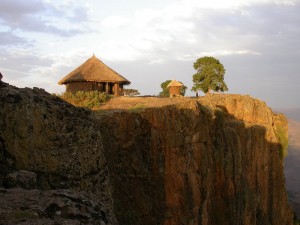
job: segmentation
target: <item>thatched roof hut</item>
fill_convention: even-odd
[[[184,85],[180,82],[175,80],[172,80],[167,86],[167,88],[169,88],[170,97],[180,96],[181,94],[181,89]]]
[[[167,85],[168,89],[170,87],[180,87],[184,86],[181,82],[174,80],[173,80]]]
[[[62,84],[66,85],[66,91],[72,92],[83,91],[89,91],[96,90],[105,92],[109,94],[113,94],[118,95],[122,94],[123,90],[123,85],[127,85],[131,83],[129,81],[118,73],[106,65],[94,55],[81,65],[59,81],[58,84],[62,85]]]

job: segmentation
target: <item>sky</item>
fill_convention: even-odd
[[[194,97],[195,93],[190,91],[193,85],[192,77],[195,72],[192,65],[199,57],[212,56],[220,60],[226,69],[225,81],[229,89],[228,93],[247,94],[265,101],[271,108],[300,108],[300,0],[156,0],[48,0],[0,0],[0,71],[4,76],[3,81],[19,87],[40,87],[51,93],[63,93],[66,87],[56,84],[59,80],[84,62],[94,54],[107,65],[131,81],[129,88],[138,89],[142,95],[156,95],[161,91],[160,84],[166,80],[175,79],[184,83],[188,88],[187,95]]]

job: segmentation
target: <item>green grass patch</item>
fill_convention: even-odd
[[[139,112],[145,109],[145,105],[140,103],[139,103],[134,106],[128,109],[129,111],[138,112]]]

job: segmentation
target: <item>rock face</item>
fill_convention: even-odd
[[[106,157],[111,176],[116,215],[120,224],[159,224],[170,225],[215,224],[274,225],[293,224],[293,214],[287,202],[281,154],[281,147],[276,133],[277,123],[281,122],[285,125],[283,129],[287,129],[286,122],[280,119],[262,102],[246,96],[230,95],[215,95],[195,100],[187,100],[179,104],[157,108],[148,108],[136,110],[101,113],[99,120],[99,128],[103,135],[104,153]]]
[[[34,214],[34,218],[23,218],[18,222],[26,224],[54,224],[56,219],[47,212],[48,204],[38,201],[43,200],[48,201],[55,195],[55,203],[63,211],[67,207],[63,205],[64,198],[72,199],[71,210],[76,211],[74,218],[85,224],[117,224],[112,210],[112,202],[108,172],[103,154],[102,136],[95,128],[91,112],[81,108],[77,108],[38,88],[31,89],[27,88],[19,89],[0,82],[0,169],[0,184],[7,188],[20,187],[13,190],[1,191],[1,199],[7,199],[7,201],[17,202],[20,207],[15,207],[15,212],[9,212],[14,215],[20,211],[24,210]],[[0,213],[0,223],[5,220],[5,224],[19,224],[13,217],[11,223],[5,215]],[[68,192],[68,196],[58,194],[49,190],[61,189]],[[25,209],[19,208],[28,201],[28,197],[32,196],[32,205],[28,203]],[[0,211],[3,213],[5,204],[0,203]],[[88,197],[81,198],[87,194],[91,194],[94,198]],[[67,217],[62,214],[61,218],[70,219],[71,215]],[[14,200],[13,196],[20,196]],[[48,222],[44,223],[45,218]]]

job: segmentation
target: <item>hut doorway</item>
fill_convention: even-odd
[[[114,94],[113,91],[114,84],[113,83],[109,83],[109,94]]]

